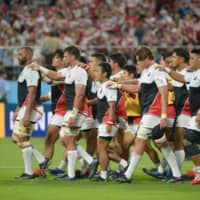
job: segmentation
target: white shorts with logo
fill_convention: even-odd
[[[94,128],[98,128],[98,121],[95,119],[87,117],[84,121],[82,125],[80,130],[82,131],[87,130],[93,129]]]
[[[35,125],[42,117],[44,112],[43,110],[43,106],[38,106],[33,109],[32,110],[30,116],[30,123],[29,127],[24,127],[23,123],[23,119],[26,111],[26,106],[22,106],[19,111],[15,122],[14,123],[13,133],[18,134],[16,135],[26,136],[30,136],[33,130]]]
[[[150,134],[153,128],[159,124],[160,124],[160,120],[161,120],[159,116],[152,115],[148,114],[146,114],[142,117],[140,125],[137,132],[137,137],[140,138],[145,139],[145,140],[149,138],[149,134]],[[171,128],[172,128],[174,123],[174,119],[173,118],[169,118],[167,119],[168,123],[168,127]]]
[[[101,137],[114,137],[116,135],[118,128],[116,126],[112,126],[112,129],[110,133],[107,132],[106,128],[106,124],[100,124],[98,130],[98,138]]]
[[[183,114],[180,114],[177,118],[176,127],[188,128],[187,127],[187,126],[191,119],[191,116]]]
[[[51,119],[51,120],[50,124],[53,125],[60,127],[61,127],[63,123],[64,117],[63,115],[54,114]]]
[[[76,121],[73,128],[68,128],[67,126],[67,122],[71,116],[72,112],[73,111],[67,111],[67,112],[64,117],[63,120],[62,126],[60,132],[60,137],[69,136],[75,136],[79,134],[81,127],[84,122],[86,118],[86,116],[79,113],[78,114],[76,118]]]

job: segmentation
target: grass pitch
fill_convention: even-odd
[[[139,165],[133,178],[133,182],[130,184],[121,184],[113,182],[104,183],[92,182],[87,179],[83,179],[71,182],[63,182],[55,181],[53,176],[49,176],[46,178],[41,178],[30,180],[18,180],[14,179],[15,176],[20,175],[23,171],[23,161],[21,152],[17,146],[13,144],[10,139],[0,139],[0,200],[39,200],[43,199],[54,200],[91,200],[127,200],[131,199],[140,200],[165,200],[163,199],[172,200],[188,200],[199,199],[200,195],[200,185],[191,185],[190,181],[186,181],[182,183],[170,184],[163,183],[153,178],[149,177],[142,172],[143,167],[149,168],[153,167],[147,156],[145,155]],[[56,151],[51,167],[55,167],[59,163],[63,150],[59,142],[57,142]],[[32,142],[42,153],[43,149],[43,139],[32,139]],[[186,171],[193,166],[191,161],[185,161],[183,172]],[[34,160],[34,165],[36,168],[37,164]],[[115,164],[111,165],[115,168]]]

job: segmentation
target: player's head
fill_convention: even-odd
[[[27,62],[31,62],[33,55],[33,49],[30,47],[21,47],[18,51],[18,55],[17,57],[20,65],[25,66],[27,64],[29,63]]]
[[[100,63],[105,62],[106,62],[106,58],[104,54],[100,53],[96,53],[92,54],[89,58],[89,62],[88,63],[90,67],[95,67],[99,65]]]
[[[99,82],[103,82],[107,80],[108,80],[112,73],[111,67],[109,63],[103,62],[104,63],[100,63],[97,67],[96,72],[96,80],[101,81]]]
[[[200,68],[200,49],[192,49],[190,53],[190,57],[189,64],[190,64],[189,68],[192,70],[196,70]]]
[[[172,56],[172,65],[175,67],[177,67],[183,64],[184,64],[188,63],[189,59],[189,52],[185,49],[181,48],[177,48],[175,49],[174,50]]]
[[[56,68],[57,69],[65,67],[64,66],[63,57],[64,53],[62,49],[57,49],[54,54],[53,57],[52,62],[52,66]]]
[[[172,62],[172,52],[170,51],[166,51],[162,53],[160,61],[160,64],[168,67],[171,68],[173,67]]]
[[[124,79],[132,79],[137,77],[137,70],[135,65],[125,65],[123,71],[124,71],[123,76]]]
[[[154,58],[153,55],[152,51],[148,48],[144,46],[140,48],[136,51],[136,60],[138,65],[143,69],[151,65],[150,63],[152,62]]]
[[[76,61],[79,61],[80,59],[80,51],[78,47],[71,45],[73,46],[70,46],[64,49],[64,55],[63,60],[66,66],[71,65]]]
[[[126,56],[125,58],[124,54],[118,53],[114,53],[116,54],[111,54],[109,58],[109,64],[111,65],[112,71],[120,70],[123,69],[124,65],[125,66],[127,62]]]

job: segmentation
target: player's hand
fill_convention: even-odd
[[[40,65],[35,62],[32,62],[32,63],[28,65],[28,67],[35,71],[38,71],[40,67]]]
[[[108,81],[107,85],[105,86],[110,89],[114,89],[118,88],[118,84],[116,82],[112,81]]]
[[[22,123],[23,121],[23,126],[25,127],[29,127],[30,126],[30,122],[29,118],[25,116],[25,118],[24,116]]]
[[[163,65],[160,65],[156,66],[156,69],[160,71],[163,71],[169,73],[170,72],[170,68],[167,67]]]
[[[67,127],[71,128],[74,127],[75,127],[76,119],[75,117],[70,117],[67,122]]]
[[[163,129],[167,127],[168,121],[167,123],[167,118],[163,118],[165,119],[161,119],[160,122],[160,128]]]
[[[112,125],[106,124],[106,129],[107,133],[111,133],[112,129]]]
[[[17,117],[18,113],[19,112],[14,112],[13,116],[12,117],[12,121],[15,121]]]

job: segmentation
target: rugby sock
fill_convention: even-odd
[[[121,159],[119,164],[125,169],[128,165],[127,161],[123,159]]]
[[[160,173],[164,173],[164,171],[167,165],[167,161],[164,159],[163,159],[158,167],[158,172]]]
[[[69,178],[74,178],[75,176],[75,172],[76,162],[78,155],[77,150],[72,150],[68,151],[68,174]]]
[[[107,171],[100,171],[100,177],[104,179],[107,179]]]
[[[156,169],[158,169],[158,168],[160,165],[160,163],[156,163],[154,164]]]
[[[59,166],[58,164],[58,169],[62,169],[61,170],[65,171],[67,164],[68,163],[64,160],[61,160]]]
[[[161,150],[163,154],[164,157],[168,163],[170,168],[171,168],[172,172],[174,177],[180,177],[181,175],[176,159],[176,158],[172,149],[170,146],[166,146],[168,147],[162,147]]]
[[[180,170],[182,169],[183,163],[185,159],[185,151],[183,150],[175,150],[174,153],[176,157],[177,162]]]
[[[42,163],[45,162],[45,158],[44,157],[37,149],[33,148],[33,156],[34,156],[40,165]]]
[[[91,164],[93,161],[93,157],[86,152],[81,145],[77,145],[77,149],[78,155],[82,157],[88,164]]]
[[[126,169],[125,176],[129,179],[131,179],[132,176],[134,171],[136,168],[142,156],[140,155],[133,154],[131,157],[130,162],[130,163],[127,170]]]
[[[33,174],[32,167],[32,160],[33,150],[31,146],[27,147],[26,147],[22,149],[23,158],[25,167],[25,173],[31,175]]]

